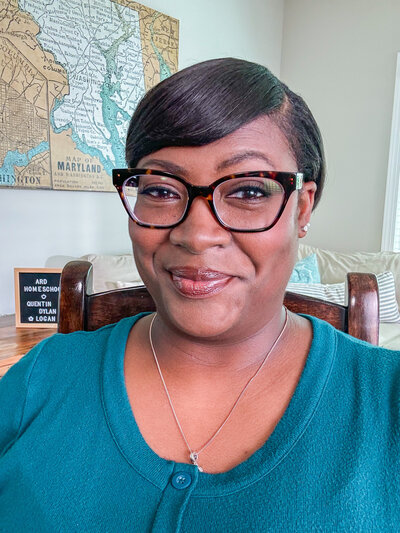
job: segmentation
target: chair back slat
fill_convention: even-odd
[[[154,301],[144,286],[123,289],[119,289],[107,292],[95,294],[87,297],[86,308],[86,319],[85,330],[90,331],[95,330],[105,325],[114,323],[126,317],[143,312],[154,311],[155,307]]]
[[[336,328],[343,331],[347,331],[347,308],[344,306],[316,298],[295,293],[286,292],[284,301],[284,305],[291,311],[295,313],[312,315],[328,322]]]

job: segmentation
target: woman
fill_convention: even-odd
[[[128,130],[126,153],[129,169],[114,171],[114,180],[130,217],[129,228],[137,267],[156,304],[157,314],[135,316],[92,333],[80,332],[66,336],[57,335],[39,345],[8,373],[0,385],[0,400],[5,412],[0,422],[0,523],[4,531],[218,531],[396,531],[400,514],[398,490],[400,354],[382,350],[349,337],[321,321],[287,312],[282,306],[285,289],[296,259],[298,240],[306,234],[312,210],[321,195],[324,177],[323,149],[319,131],[305,103],[262,66],[235,59],[207,61],[184,70],[153,88],[138,106]]]

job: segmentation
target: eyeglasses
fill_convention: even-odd
[[[128,214],[138,225],[151,228],[173,228],[185,219],[195,198],[202,197],[206,199],[214,216],[223,227],[235,232],[259,232],[268,230],[276,224],[283,212],[290,196],[293,191],[301,189],[304,175],[300,172],[295,173],[268,171],[256,171],[232,174],[219,179],[208,186],[193,186],[182,178],[163,171],[149,169],[127,168],[129,169],[113,169],[113,183],[117,190]]]

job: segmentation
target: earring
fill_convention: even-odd
[[[303,231],[307,233],[309,229],[311,224],[309,223],[311,222],[308,223],[304,226],[302,228]]]

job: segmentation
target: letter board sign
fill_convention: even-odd
[[[15,294],[16,322],[16,327],[49,328],[53,327],[57,329],[58,317],[59,287],[61,273],[61,269],[38,268],[34,269],[24,268],[14,268]]]

